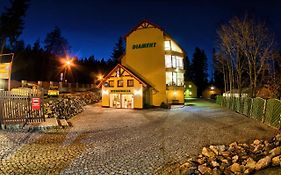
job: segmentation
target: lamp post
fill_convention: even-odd
[[[64,71],[62,81],[65,82],[66,81],[66,77],[67,69],[68,69],[72,68],[70,67],[73,66],[73,59],[70,59],[68,58],[64,60]]]

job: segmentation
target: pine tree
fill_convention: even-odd
[[[122,37],[120,37],[117,43],[116,43],[114,48],[113,51],[111,58],[113,62],[114,66],[115,65],[119,63],[121,63],[121,56],[125,53],[124,42]]]
[[[197,93],[198,97],[202,96],[203,89],[204,90],[207,86],[208,82],[207,75],[208,77],[207,68],[207,58],[205,52],[199,48],[196,47],[193,55],[191,67],[190,69],[191,79],[195,84],[197,87]]]
[[[23,17],[25,16],[28,6],[28,4],[29,0],[10,0],[11,7],[5,9],[7,10],[0,16],[0,46],[1,46],[0,50],[0,54],[3,53],[5,47],[7,43],[6,43],[9,39],[9,45],[11,49],[14,49],[16,42],[21,34],[23,29],[24,24]]]
[[[70,47],[67,40],[62,36],[60,28],[56,26],[54,29],[54,30],[47,34],[47,35],[44,41],[46,51],[57,56],[66,56],[68,51],[70,50]]]

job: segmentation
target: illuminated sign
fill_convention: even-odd
[[[11,68],[11,63],[1,63],[0,66],[0,79],[9,79],[10,78]]]
[[[129,90],[111,90],[111,92],[114,92],[112,93],[117,92],[132,92]]]
[[[156,47],[156,42],[152,43],[147,43],[137,44],[133,44],[132,49],[138,49],[145,48],[149,48]]]

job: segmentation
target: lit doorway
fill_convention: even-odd
[[[134,99],[132,94],[110,94],[110,107],[113,108],[123,108],[130,109],[134,108]]]
[[[121,94],[110,94],[110,107],[115,108],[121,108]]]
[[[125,108],[132,109],[134,105],[134,101],[133,96],[132,94],[122,94],[122,108]]]

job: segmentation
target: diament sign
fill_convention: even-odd
[[[145,48],[149,48],[156,47],[156,43],[155,42],[153,43],[147,43],[137,44],[133,44],[132,49],[138,49]]]

